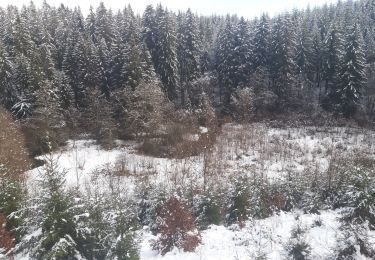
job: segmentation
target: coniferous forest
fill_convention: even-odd
[[[147,6],[142,14],[136,14],[129,5],[118,11],[112,10],[103,3],[83,15],[82,10],[61,5],[55,6],[46,2],[37,7],[33,2],[21,8],[14,6],[0,7],[0,257],[24,257],[32,259],[139,259],[140,232],[145,232],[155,240],[149,243],[153,251],[165,256],[176,247],[192,253],[206,238],[200,234],[211,225],[224,225],[234,232],[244,232],[249,225],[247,221],[264,220],[282,212],[299,210],[305,214],[340,214],[340,237],[334,250],[320,259],[356,259],[360,255],[374,259],[375,199],[375,161],[371,152],[375,112],[375,0],[347,0],[328,5],[284,12],[272,17],[266,13],[252,19],[229,15],[202,16],[190,10],[174,12],[161,5]],[[143,156],[136,165],[123,158],[101,169],[92,169],[94,178],[106,178],[107,189],[90,179],[90,188],[83,187],[79,175],[90,162],[79,160],[79,149],[87,149],[83,141],[108,154],[134,145],[134,156]],[[319,259],[309,257],[315,250],[303,237],[307,231],[302,228],[299,218],[287,244],[282,245],[288,259]],[[299,163],[309,145],[299,148],[294,147],[291,140],[322,133],[326,133],[333,142],[311,151],[312,156]],[[69,187],[68,172],[60,168],[58,152],[63,159],[65,149],[71,150],[77,187]],[[151,177],[167,170],[169,164],[163,162],[159,168],[143,161],[150,157],[171,161],[175,166],[172,177],[161,177],[163,185],[149,181]],[[223,165],[226,160],[238,161],[260,154],[258,170],[245,165],[232,171],[233,164]],[[286,178],[278,181],[268,179],[262,174],[268,170],[267,160],[279,165]],[[25,173],[34,169],[44,176],[33,184]],[[186,164],[195,158],[204,166],[193,172]],[[297,162],[304,166],[305,178],[297,174],[291,163]],[[265,252],[260,252],[243,259],[268,259]],[[131,179],[136,184],[122,183],[121,177]],[[350,134],[363,136],[352,143]],[[318,226],[324,225],[321,219],[314,222]],[[281,137],[273,137],[272,131],[279,133]],[[322,140],[324,135],[309,140]]]
[[[271,18],[266,14],[252,20],[231,16],[199,16],[190,11],[175,13],[160,5],[155,7],[148,6],[141,16],[135,15],[130,6],[116,13],[106,8],[103,3],[84,17],[80,9],[71,9],[62,5],[57,7],[45,3],[40,9],[31,4],[20,9],[10,6],[1,9],[1,104],[19,119],[40,119],[50,126],[61,124],[71,110],[81,113],[91,105],[90,98],[100,97],[104,103],[108,101],[111,106],[105,105],[117,123],[121,118],[115,106],[122,106],[121,99],[146,85],[153,85],[152,89],[161,89],[169,101],[180,108],[191,109],[200,108],[204,94],[220,114],[233,116],[235,101],[243,90],[254,99],[254,111],[259,115],[266,113],[287,113],[306,110],[319,113],[323,110],[339,116],[351,117],[359,114],[363,117],[374,119],[373,94],[375,50],[374,14],[375,2],[369,1],[347,1],[312,9],[296,10]],[[42,110],[52,105],[48,112]]]

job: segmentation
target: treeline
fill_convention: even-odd
[[[130,6],[115,13],[102,3],[95,10],[91,8],[86,18],[79,8],[71,9],[63,5],[54,7],[45,2],[39,9],[32,3],[19,9],[13,5],[0,9],[0,102],[17,117],[28,122],[34,120],[31,131],[41,124],[52,133],[51,129],[66,126],[71,129],[78,125],[73,118],[89,118],[93,115],[84,115],[85,111],[92,111],[93,101],[97,101],[96,107],[109,122],[104,125],[130,125],[125,118],[141,109],[136,100],[140,93],[150,92],[150,99],[157,95],[157,104],[169,103],[180,108],[193,110],[201,107],[203,100],[208,99],[220,114],[238,117],[238,113],[261,115],[267,113],[303,111],[313,113],[321,113],[321,108],[336,115],[355,116],[372,120],[375,114],[374,90],[375,52],[375,0],[370,0],[340,2],[312,9],[296,10],[271,18],[266,14],[252,20],[230,16],[199,16],[190,11],[174,13],[160,5],[156,7],[148,6],[142,16],[135,15]],[[161,101],[160,90],[166,95],[167,99]]]

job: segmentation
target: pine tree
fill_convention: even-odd
[[[272,34],[272,65],[271,70],[272,86],[274,93],[278,96],[277,105],[280,109],[284,105],[290,105],[296,101],[293,98],[294,90],[296,87],[296,79],[297,69],[295,64],[296,58],[296,40],[295,29],[293,25],[289,14],[284,14],[286,15],[279,16],[275,22]]]
[[[240,20],[234,28],[234,34],[233,32],[234,42],[234,48],[232,56],[234,57],[233,63],[235,67],[236,72],[235,79],[235,87],[244,87],[248,84],[252,66],[252,59],[251,61],[253,47],[251,46],[251,42],[250,31],[248,23],[242,16]]]
[[[131,88],[133,90],[142,82],[150,82],[155,77],[153,67],[149,59],[150,59],[148,51],[143,44],[140,37],[140,30],[139,25],[130,6],[126,11],[126,30],[124,30],[125,36],[125,46],[123,56],[124,61],[123,66],[121,70],[121,74],[124,81],[124,85]]]
[[[98,45],[98,53],[97,51],[98,58],[98,73],[99,71],[98,78],[99,82],[98,83],[101,90],[106,96],[108,98],[110,95],[109,80],[110,76],[110,72],[109,63],[110,65],[109,57],[110,59],[109,53],[109,49],[107,44],[104,38],[100,38]]]
[[[14,81],[17,85],[17,90],[18,94],[16,102],[13,105],[11,109],[12,113],[18,118],[25,118],[29,117],[32,113],[32,96],[33,92],[32,87],[30,60],[24,55],[20,54],[15,57],[14,62]]]
[[[178,67],[176,49],[177,45],[176,36],[176,31],[173,14],[171,13],[160,5],[157,6],[155,17],[156,15],[156,24],[157,28],[155,40],[156,46],[156,55],[154,55],[154,65],[156,73],[158,74],[163,84],[164,89],[167,94],[168,98],[172,101],[176,101],[177,97],[178,73]]]
[[[104,39],[106,45],[110,46],[112,42],[113,38],[113,33],[112,16],[112,12],[107,10],[103,2],[101,2],[96,10],[95,16],[94,31],[98,41],[100,44],[100,39]]]
[[[80,41],[75,42],[71,35],[68,40],[68,44],[64,55],[63,64],[62,62],[63,71],[69,79],[69,83],[72,87],[74,95],[74,102],[77,107],[83,106],[83,102],[85,93],[85,87],[82,83],[82,79],[81,75],[85,75],[83,69],[80,65],[84,65],[85,64],[82,53],[80,47]]]
[[[157,35],[156,20],[155,11],[152,5],[148,5],[145,10],[144,15],[143,13],[142,24],[143,28],[142,33],[142,37],[151,55],[153,64],[157,64],[157,60],[156,33]]]
[[[270,53],[269,55],[270,49],[271,32],[270,25],[270,19],[267,14],[263,14],[260,19],[255,26],[255,30],[253,40],[253,44],[254,48],[253,53],[253,71],[255,71],[259,66],[263,66],[264,68],[268,68],[270,63]]]
[[[225,22],[225,26],[220,33],[218,37],[215,53],[216,53],[215,57],[216,69],[218,73],[218,77],[220,84],[220,98],[224,97],[222,102],[225,108],[227,114],[228,107],[230,103],[230,98],[233,91],[236,86],[234,80],[236,72],[233,63],[233,51],[235,48],[234,44],[233,31],[234,31],[232,22],[229,16],[227,16]]]
[[[350,34],[347,37],[345,47],[345,53],[343,58],[343,62],[341,67],[340,78],[340,84],[337,93],[339,99],[341,112],[346,116],[350,116],[354,114],[362,96],[362,92],[365,86],[367,78],[366,75],[366,66],[365,55],[363,49],[363,42],[362,37],[359,31],[357,23],[355,24],[352,29]]]
[[[6,108],[10,109],[14,104],[17,98],[17,90],[13,81],[14,66],[12,62],[10,60],[9,56],[4,47],[0,42],[0,76],[1,80],[0,85],[0,104],[4,105]]]
[[[0,106],[0,187],[0,215],[6,217],[6,222],[1,224],[5,230],[10,231],[12,235],[16,240],[12,242],[18,242],[21,234],[20,230],[14,230],[19,227],[23,220],[22,218],[18,218],[11,215],[21,209],[25,194],[25,187],[23,183],[24,177],[24,172],[31,168],[31,163],[28,152],[26,149],[25,139],[22,132],[19,124],[13,121],[10,113]]]
[[[99,88],[92,88],[87,91],[85,99],[85,107],[83,110],[83,126],[91,133],[97,141],[104,149],[108,149],[113,147],[114,143],[114,135],[115,123],[113,119],[113,109],[110,102],[109,102],[104,94]]]
[[[312,53],[313,41],[312,33],[311,29],[309,25],[309,21],[304,17],[301,22],[302,24],[299,29],[297,35],[296,54],[297,72],[299,76],[301,83],[303,84],[302,87],[308,87],[310,84],[310,80],[312,80],[314,75],[313,58],[314,57]]]
[[[184,107],[186,100],[185,94],[190,92],[188,89],[189,83],[198,77],[200,69],[199,65],[200,51],[201,46],[199,37],[199,33],[198,22],[194,14],[193,14],[190,9],[184,14],[180,13],[178,18],[179,22],[178,35],[177,39],[178,43],[177,56],[178,56],[181,87],[181,102]]]
[[[109,54],[110,59],[109,60],[109,72],[110,76],[109,81],[109,85],[112,92],[119,88],[123,86],[124,82],[122,75],[122,69],[124,65],[124,59],[123,55],[124,45],[125,40],[123,39],[125,34],[123,27],[125,27],[123,13],[119,11],[115,17],[113,29],[113,35],[114,35]]]
[[[73,202],[71,197],[65,193],[64,188],[65,173],[58,170],[57,165],[54,159],[51,156],[46,162],[41,181],[41,189],[37,199],[37,207],[34,218],[29,224],[33,223],[42,229],[41,235],[37,238],[35,247],[30,248],[30,250],[35,257],[46,259],[76,259],[81,257],[77,247],[77,232],[74,219]]]
[[[326,96],[323,102],[323,107],[327,109],[336,109],[337,104],[339,104],[339,98],[337,90],[339,83],[339,75],[341,68],[341,61],[343,57],[343,38],[342,34],[337,25],[334,25],[332,29],[327,36],[325,43],[326,48],[324,53],[323,70],[323,79],[325,82],[325,88]]]
[[[322,88],[323,66],[323,57],[324,51],[323,44],[319,30],[316,23],[315,23],[312,30],[313,40],[312,38],[311,54],[310,58],[311,62],[311,68],[315,75],[311,75],[313,81],[316,87],[319,91],[318,98],[318,103],[321,104],[322,98]]]

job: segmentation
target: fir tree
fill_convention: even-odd
[[[157,6],[155,17],[156,15],[156,24],[157,28],[156,35],[156,58],[154,58],[154,65],[156,73],[158,74],[169,99],[172,101],[176,101],[177,97],[177,93],[178,75],[176,47],[177,47],[176,35],[176,31],[173,14],[171,13],[160,5]]]
[[[253,63],[253,72],[260,66],[264,66],[263,67],[268,69],[270,60],[269,61],[270,43],[271,32],[270,25],[270,19],[267,14],[263,14],[260,19],[255,26],[254,32],[253,43],[254,48],[252,57]]]
[[[339,30],[337,26],[334,26],[328,35],[325,44],[326,49],[325,50],[323,68],[323,79],[325,82],[325,87],[326,97],[323,103],[323,107],[327,109],[336,109],[337,104],[339,104],[339,98],[337,89],[339,84],[339,75],[341,68],[341,61],[343,57],[343,39],[341,31]]]
[[[339,98],[340,105],[341,111],[345,116],[353,115],[360,101],[362,93],[366,83],[366,66],[365,57],[363,49],[363,42],[362,37],[359,31],[357,23],[353,27],[352,31],[347,37],[345,47],[345,52],[341,68],[340,77],[340,85],[337,91]]]
[[[0,83],[0,104],[3,104],[7,109],[11,108],[14,104],[17,98],[17,90],[15,87],[13,75],[14,71],[14,66],[12,62],[10,60],[9,56],[4,47],[0,42],[0,78],[2,79]]]
[[[186,14],[179,13],[179,17],[178,39],[177,37],[178,45],[177,53],[179,64],[179,68],[181,87],[181,99],[182,105],[185,105],[185,92],[189,92],[188,87],[189,83],[194,80],[198,77],[200,68],[199,66],[200,48],[201,44],[200,44],[198,23],[196,18],[189,8]]]
[[[275,22],[272,34],[273,34],[272,41],[272,65],[271,70],[272,86],[274,93],[278,96],[277,105],[280,109],[285,105],[290,105],[296,101],[292,99],[296,85],[296,77],[297,69],[295,64],[296,58],[296,40],[295,29],[293,25],[289,14],[284,14],[286,15],[279,16]]]
[[[234,80],[236,72],[234,67],[232,63],[234,58],[233,55],[233,51],[235,48],[234,44],[233,31],[234,31],[232,22],[229,16],[227,16],[225,22],[225,26],[218,36],[217,44],[215,52],[216,54],[216,69],[218,73],[218,77],[220,84],[220,97],[223,97],[223,104],[226,109],[225,113],[228,113],[228,107],[230,103],[230,98],[233,91],[236,86]]]
[[[77,249],[77,232],[74,219],[73,202],[71,197],[64,192],[64,172],[60,172],[57,168],[57,165],[53,158],[49,158],[46,163],[41,184],[41,189],[39,194],[37,207],[39,212],[35,216],[35,223],[42,228],[42,234],[37,239],[35,247],[30,250],[35,257],[46,259],[76,259],[80,257],[80,254]]]

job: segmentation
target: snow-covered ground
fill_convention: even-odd
[[[225,125],[222,133],[218,138],[213,152],[215,156],[215,170],[230,173],[238,173],[249,172],[262,174],[270,180],[277,180],[289,172],[303,173],[307,174],[316,170],[325,171],[329,166],[330,161],[336,157],[351,156],[358,154],[375,156],[375,133],[369,130],[345,128],[294,128],[284,129],[268,128],[260,123],[252,125]],[[67,185],[71,187],[83,187],[91,182],[93,178],[97,177],[96,171],[112,168],[121,168],[126,170],[125,178],[133,178],[137,176],[152,175],[155,182],[174,185],[192,178],[198,181],[202,176],[204,164],[204,155],[180,159],[156,158],[137,154],[135,149],[136,143],[126,143],[112,150],[103,150],[92,140],[68,141],[67,146],[51,155],[57,162],[60,168],[65,170]],[[30,184],[38,178],[43,167],[39,167],[29,172],[29,180]]]
[[[245,226],[242,230],[235,225],[229,228],[221,226],[212,226],[207,230],[202,233],[202,238],[203,244],[197,248],[195,252],[191,253],[182,252],[177,250],[168,253],[164,256],[160,256],[156,251],[152,251],[149,240],[156,238],[147,233],[144,237],[141,249],[141,259],[149,260],[158,259],[172,260],[176,259],[183,260],[198,260],[202,259],[213,260],[221,260],[256,259],[261,256],[266,256],[262,259],[277,260],[289,258],[285,253],[285,248],[288,244],[290,237],[291,231],[298,223],[306,231],[305,238],[312,248],[311,253],[311,259],[329,259],[332,252],[336,245],[336,237],[339,231],[338,212],[332,211],[323,211],[321,215],[292,213],[281,213],[266,219],[261,220],[247,221]]]
[[[204,168],[211,167],[223,179],[232,174],[261,174],[270,181],[279,181],[289,172],[301,174],[310,174],[316,171],[325,171],[335,157],[352,156],[358,153],[375,156],[374,132],[361,129],[337,128],[306,128],[284,129],[268,128],[260,123],[252,125],[225,125],[212,152],[214,161],[208,164],[207,157],[203,155],[182,159],[155,158],[137,154],[134,143],[121,143],[117,148],[107,151],[102,149],[91,140],[68,141],[67,146],[52,155],[61,169],[65,169],[67,187],[77,187],[82,190],[93,185],[105,189],[109,188],[111,176],[106,175],[106,169],[117,169],[119,173],[116,177],[120,184],[131,193],[139,177],[149,176],[150,182],[162,184],[166,187],[173,187],[189,182],[201,183]],[[306,241],[312,246],[311,259],[332,259],[330,255],[335,248],[337,238],[340,234],[338,218],[341,214],[336,211],[322,211],[320,215],[304,214],[300,212],[281,213],[266,219],[247,221],[243,230],[235,227],[213,226],[202,232],[202,243],[193,254],[175,250],[162,257],[150,248],[150,240],[156,238],[147,230],[142,230],[141,259],[177,259],[181,260],[204,259],[224,260],[235,259],[257,259],[261,256],[265,256],[269,259],[288,259],[284,249],[288,242],[292,228],[299,224],[304,228]],[[36,181],[41,177],[42,166],[29,172],[28,184],[31,190],[37,187]]]

